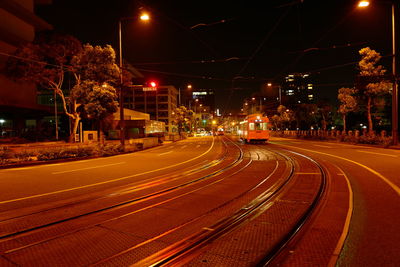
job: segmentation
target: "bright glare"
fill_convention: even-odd
[[[151,87],[156,87],[156,82],[152,82],[150,83]]]
[[[148,21],[150,18],[150,17],[147,13],[143,13],[142,15],[141,13],[140,19],[144,21]]]
[[[267,86],[270,87],[273,85],[270,83],[268,83]]]
[[[358,5],[358,7],[365,7],[369,6],[369,1],[360,1]]]

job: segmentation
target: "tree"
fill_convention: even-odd
[[[8,76],[16,80],[31,82],[42,88],[54,91],[61,99],[63,103],[63,107],[65,114],[75,120],[77,114],[68,110],[67,101],[66,97],[62,88],[63,87],[65,74],[70,70],[71,61],[74,56],[82,51],[82,44],[74,37],[67,35],[50,34],[46,33],[39,36],[34,42],[25,44],[17,49],[13,57],[10,57],[6,66]]]
[[[296,127],[301,130],[310,129],[310,126],[315,123],[315,115],[314,115],[318,110],[316,104],[303,103],[301,104],[296,105],[296,109],[294,115],[297,123]]]
[[[328,123],[331,123],[332,119],[332,106],[325,100],[321,101],[320,101],[317,106],[318,106],[318,110],[319,114],[321,117],[321,127],[324,132],[326,132]]]
[[[373,131],[373,125],[371,109],[375,106],[375,102],[377,99],[379,97],[390,92],[391,87],[391,83],[383,79],[383,75],[384,75],[386,71],[382,65],[376,65],[381,58],[380,53],[367,47],[360,50],[359,53],[361,55],[361,59],[359,63],[360,76],[375,81],[369,83],[363,88],[363,92],[367,99],[367,103],[366,107],[367,111],[368,128],[370,133],[374,132]]]
[[[279,115],[280,118],[279,119],[280,122],[282,127],[287,126],[285,127],[290,128],[290,126],[291,122],[295,119],[293,111],[290,110],[285,107],[286,106],[281,105],[279,107],[278,105],[277,111]]]
[[[179,135],[180,135],[182,131],[186,128],[192,129],[192,125],[194,117],[194,113],[192,110],[188,110],[185,106],[179,106],[181,107],[177,107],[174,112],[174,121],[175,123],[178,127],[178,131]]]
[[[75,77],[76,83],[71,92],[70,102],[75,114],[73,126],[72,130],[72,134],[76,133],[80,118],[84,115],[91,119],[95,119],[100,121],[109,115],[117,111],[118,106],[116,90],[113,85],[119,84],[119,74],[120,70],[115,61],[115,52],[111,46],[107,45],[105,47],[93,46],[86,44],[81,52],[75,56],[72,61],[72,71]]]
[[[357,102],[355,97],[354,96],[356,92],[357,91],[353,88],[340,88],[338,92],[338,99],[340,102],[339,112],[342,116],[343,124],[343,131],[346,132],[346,115],[350,112],[352,112],[356,110],[357,106]]]

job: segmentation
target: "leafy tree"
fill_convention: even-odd
[[[280,122],[282,127],[285,127],[290,128],[290,126],[291,122],[295,120],[294,112],[293,111],[286,108],[285,106],[281,105],[279,107],[278,105],[277,111],[279,115],[280,118],[279,119]]]
[[[370,133],[374,132],[373,131],[373,124],[371,110],[375,105],[375,101],[381,96],[389,93],[391,88],[391,84],[387,81],[382,79],[382,78],[386,71],[382,65],[377,65],[377,64],[381,58],[380,53],[367,47],[360,50],[359,53],[361,55],[361,59],[359,63],[360,75],[362,77],[366,77],[377,82],[370,82],[363,88],[363,92],[367,99],[367,103],[366,107],[367,111],[368,127]]]
[[[355,95],[356,91],[354,88],[340,88],[338,92],[338,99],[340,102],[339,112],[342,116],[343,124],[343,131],[346,132],[346,115],[350,112],[352,112],[356,110],[357,106],[357,101],[354,95]]]
[[[174,112],[174,121],[178,128],[178,133],[180,134],[185,128],[189,128],[191,132],[192,127],[191,127],[194,120],[194,113],[193,111],[188,109],[184,106],[179,106],[181,107],[177,107]]]
[[[327,130],[327,126],[332,120],[332,106],[326,101],[322,101],[318,103],[318,110],[321,120],[321,127],[324,132]]]
[[[59,35],[54,34],[50,35],[46,34],[38,37],[34,42],[25,44],[16,50],[15,57],[11,57],[7,64],[7,69],[10,76],[15,79],[28,81],[47,89],[52,90],[59,95],[63,103],[63,107],[65,114],[73,120],[73,126],[71,130],[70,141],[74,141],[74,136],[82,116],[86,116],[90,118],[99,120],[116,111],[116,92],[114,85],[119,84],[119,69],[115,62],[115,53],[112,47],[108,45],[104,47],[98,46],[94,47],[88,44],[84,46],[75,38],[71,36]],[[67,98],[62,88],[64,82],[64,78],[67,73],[75,77],[75,84],[69,93],[69,98]],[[71,106],[68,110],[68,104]]]
[[[312,124],[314,123],[315,119],[315,118],[314,114],[317,113],[317,106],[314,104],[303,103],[297,105],[294,114],[297,125],[295,126],[300,129],[309,129]]]
[[[76,80],[76,85],[72,88],[70,100],[71,105],[76,115],[74,121],[72,133],[76,133],[79,122],[82,116],[86,116],[91,119],[95,119],[100,121],[109,115],[117,111],[118,106],[116,90],[113,85],[119,84],[119,74],[120,70],[115,61],[115,53],[112,47],[108,45],[104,47],[96,46],[94,47],[86,43],[81,52],[75,56],[72,61],[72,70]]]
[[[63,103],[64,113],[73,119],[78,115],[68,110],[67,99],[62,88],[64,82],[64,78],[67,72],[71,70],[71,61],[74,56],[82,51],[82,46],[79,40],[69,35],[47,34],[39,35],[34,42],[24,44],[16,50],[14,57],[10,57],[7,63],[7,70],[8,76],[18,81],[26,81],[31,82],[42,88],[54,91],[61,99]]]

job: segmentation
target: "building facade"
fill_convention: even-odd
[[[50,4],[52,1],[26,0],[2,0],[0,7],[0,128],[0,137],[6,137],[19,136],[32,129],[36,129],[43,126],[43,118],[52,115],[52,109],[47,106],[38,104],[37,97],[37,90],[34,85],[26,83],[15,82],[7,78],[4,71],[6,62],[9,57],[17,48],[21,43],[33,41],[36,31],[51,30],[53,27],[41,19],[34,14],[34,6],[37,4]]]
[[[294,73],[286,76],[281,88],[282,104],[286,106],[292,106],[297,104],[310,103],[314,103],[315,99],[314,84],[313,84],[309,74],[305,73]]]
[[[128,90],[124,91],[124,107],[130,109],[141,112],[149,114],[151,120],[161,121],[165,123],[166,129],[169,134],[172,134],[176,132],[173,121],[173,113],[176,109],[177,105],[178,90],[173,86],[158,86],[154,88],[149,87],[137,86],[133,86]]]

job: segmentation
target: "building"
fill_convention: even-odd
[[[196,112],[197,109],[201,110],[200,105],[204,107],[208,107],[212,113],[215,109],[215,94],[213,89],[194,89],[191,93],[191,98],[189,104],[189,108]]]
[[[129,89],[132,89],[124,92],[124,107],[130,109],[141,112],[150,114],[150,119],[153,120],[164,122],[168,133],[171,134],[175,132],[174,128],[173,117],[173,113],[177,106],[177,102],[178,90],[173,86],[159,86],[151,87],[137,86],[133,86]]]
[[[15,51],[19,44],[33,41],[36,31],[51,30],[52,26],[34,14],[34,6],[38,4],[50,4],[52,1],[38,0],[2,0],[0,7],[0,127],[1,137],[20,136],[31,130],[36,130],[43,127],[45,117],[54,115],[54,111],[47,106],[38,104],[37,97],[37,90],[34,85],[26,83],[25,84],[17,83],[7,78],[4,74],[5,64],[9,56]]]
[[[310,78],[310,75],[306,73],[294,73],[286,76],[283,84],[282,85],[281,90],[282,104],[286,106],[292,106],[297,104],[308,103],[314,103],[315,99],[314,86]]]

